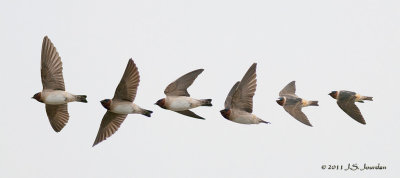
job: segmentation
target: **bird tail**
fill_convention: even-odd
[[[272,123],[265,121],[261,119],[259,119],[260,124],[261,123],[270,124]]]
[[[154,112],[149,110],[143,109],[142,111],[142,115],[144,115],[148,117],[151,117],[151,114]]]
[[[366,100],[373,101],[373,97],[365,96],[364,97],[363,95],[362,100]]]
[[[311,106],[319,106],[318,101],[308,101],[308,105]]]
[[[212,106],[212,102],[211,104],[212,99],[203,99],[202,101],[201,99],[201,104],[202,102],[201,106]]]
[[[87,96],[85,95],[75,95],[75,101],[86,103],[87,103],[87,99],[86,101]]]

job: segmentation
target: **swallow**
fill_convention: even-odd
[[[195,108],[201,106],[212,106],[211,102],[213,99],[197,99],[191,98],[189,92],[188,94],[187,88],[192,85],[197,76],[205,70],[203,69],[199,69],[188,73],[182,76],[168,85],[164,91],[166,97],[158,100],[155,104],[164,109],[170,110],[187,116],[199,119],[205,119],[200,116],[189,110],[190,109]]]
[[[269,124],[269,123],[257,117],[256,115],[252,114],[253,108],[253,97],[255,93],[257,84],[256,73],[256,68],[257,64],[254,62],[243,77],[242,80],[235,83],[228,94],[224,104],[225,109],[220,111],[221,115],[228,120],[238,123],[245,124],[255,124],[264,123]]]
[[[129,113],[130,114],[141,114],[150,117],[153,112],[149,110],[143,109],[134,103],[133,102],[135,98],[140,80],[138,69],[132,59],[129,59],[127,66],[120,82],[117,87],[113,99],[105,99],[100,102],[107,111],[104,116],[101,122],[99,130],[93,145],[94,146],[106,139],[115,133],[118,129]]]
[[[307,117],[302,111],[302,108],[308,106],[319,106],[317,101],[310,101],[303,99],[299,97],[295,94],[296,90],[295,81],[293,81],[288,84],[280,91],[279,96],[280,96],[276,102],[285,109],[285,111],[289,113],[292,116],[299,121],[304,124],[312,127],[312,126]]]
[[[42,84],[43,88],[41,92],[36,93],[32,98],[40,102],[45,104],[46,112],[49,120],[52,127],[56,132],[60,132],[68,122],[69,118],[67,103],[76,101],[79,102],[87,103],[87,95],[76,95],[69,93],[65,91],[65,87],[62,70],[63,70],[61,59],[58,52],[53,44],[46,35],[43,40],[42,46],[41,59],[41,76]]]
[[[358,122],[365,125],[366,123],[359,109],[355,104],[355,102],[364,103],[365,100],[373,101],[373,97],[365,96],[361,95],[351,91],[342,90],[340,91],[332,91],[332,92],[328,94],[333,98],[337,100],[338,105],[345,113]]]

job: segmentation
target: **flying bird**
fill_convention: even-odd
[[[68,122],[69,118],[67,103],[76,101],[79,102],[87,103],[86,95],[74,95],[65,91],[65,87],[64,82],[62,71],[63,69],[61,59],[55,47],[48,37],[46,35],[43,40],[42,46],[41,59],[41,78],[43,87],[42,91],[35,94],[32,98],[42,103],[45,103],[46,112],[49,120],[52,127],[56,132],[60,132]]]
[[[302,111],[302,108],[308,106],[319,106],[317,101],[310,101],[303,99],[299,97],[295,94],[296,90],[295,81],[293,81],[288,84],[280,91],[279,96],[280,96],[276,102],[284,108],[286,112],[287,112],[296,119],[302,123],[309,126],[312,126],[307,117]]]
[[[225,109],[221,110],[220,112],[223,117],[229,120],[237,123],[246,124],[255,124],[264,123],[269,124],[269,123],[257,117],[256,115],[252,114],[253,108],[253,97],[255,93],[257,84],[256,73],[256,66],[258,65],[254,62],[243,77],[241,81],[236,82],[229,92],[224,105]]]
[[[102,106],[107,109],[107,111],[104,116],[100,125],[99,130],[93,145],[94,146],[106,139],[115,133],[118,129],[129,113],[130,114],[141,114],[151,118],[152,111],[141,108],[133,102],[137,93],[137,89],[140,81],[140,78],[138,70],[135,64],[132,59],[129,59],[127,66],[120,82],[116,89],[113,99],[105,99],[101,101]]]
[[[192,85],[197,76],[205,70],[203,69],[199,69],[188,73],[182,76],[173,82],[168,85],[164,91],[166,97],[158,100],[155,104],[159,106],[164,109],[170,110],[187,116],[199,119],[205,119],[200,116],[189,110],[190,109],[195,108],[201,106],[212,106],[211,102],[213,99],[197,99],[191,98],[189,92],[188,94],[187,88]]]
[[[363,96],[354,92],[350,91],[342,90],[340,91],[332,91],[332,92],[328,94],[333,98],[337,100],[337,103],[340,108],[353,119],[362,124],[366,124],[365,120],[362,115],[359,109],[355,104],[355,102],[364,103],[364,99],[365,100],[373,101],[372,97],[367,96]]]

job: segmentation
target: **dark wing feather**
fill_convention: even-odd
[[[234,94],[233,95],[231,104],[233,108],[243,110],[252,113],[253,103],[253,97],[255,93],[257,84],[255,83],[257,82],[256,75],[256,63],[254,63],[248,70],[240,82]]]
[[[164,91],[164,93],[168,96],[190,96],[188,92],[187,93],[187,88],[192,85],[192,84],[199,74],[203,72],[205,70],[203,69],[197,69],[199,70],[195,70],[184,75],[168,85]]]
[[[123,122],[127,116],[126,114],[117,114],[110,111],[107,111],[103,118],[97,135],[95,141],[93,145],[94,146],[106,139],[112,135],[118,130],[120,126]]]
[[[46,112],[51,125],[55,132],[60,132],[67,123],[69,119],[69,116],[67,104],[57,105],[50,105],[46,104],[45,106],[46,108]]]
[[[140,80],[140,78],[138,70],[135,64],[132,59],[129,59],[128,63],[122,78],[115,92],[113,99],[125,100],[128,101],[133,102],[135,98]]]
[[[300,102],[296,102],[295,104],[285,105],[284,106],[285,111],[286,111],[297,120],[306,125],[311,126],[312,126],[307,117],[302,111],[302,103],[300,99]]]
[[[61,59],[56,49],[53,44],[47,36],[45,36],[43,40],[42,46],[41,61],[41,76],[43,88],[44,89],[62,90],[65,91],[65,87],[64,82],[62,71],[63,69]]]
[[[231,89],[226,98],[224,106],[225,106],[225,109],[229,109],[231,107],[231,103],[234,92],[236,91],[240,82],[238,80],[238,83],[237,81]]]
[[[352,118],[358,122],[362,124],[366,124],[366,123],[359,109],[355,104],[355,101],[356,97],[354,92],[340,92],[339,94],[339,98],[337,102],[338,106],[347,114]]]
[[[295,81],[293,81],[288,84],[280,91],[279,96],[281,96],[281,97],[285,95],[298,96],[295,94],[296,90]]]
[[[199,119],[204,119],[202,120],[206,119],[204,118],[200,116],[199,116],[193,112],[189,110],[185,110],[183,111],[174,111],[176,112],[187,116]]]

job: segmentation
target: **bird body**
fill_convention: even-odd
[[[115,100],[110,100],[111,102],[112,103],[108,106],[110,107],[105,107],[106,109],[109,108],[108,110],[114,113],[119,114],[144,114],[145,112],[146,111],[134,103],[133,102],[125,101],[114,99]],[[103,106],[105,105],[102,102]]]
[[[264,121],[253,114],[242,110],[232,109],[231,108],[230,117],[229,115],[229,120],[230,120],[237,123],[244,124],[254,124],[265,123],[265,121]]]
[[[279,96],[280,96],[278,100],[275,101],[280,105],[283,106],[284,110],[297,120],[306,125],[311,126],[312,126],[307,117],[302,111],[303,106],[304,107],[311,106],[319,106],[317,101],[310,101],[303,99],[299,97],[295,94],[296,90],[296,88],[295,81],[293,81],[288,84],[280,91]]]
[[[48,90],[43,90],[40,95],[41,95],[39,100],[46,104],[55,105],[66,104],[66,103],[78,101],[79,102],[85,102],[82,95],[74,95],[65,91],[46,89]]]
[[[226,98],[224,105],[225,109],[220,111],[221,115],[226,119],[237,123],[244,124],[255,124],[264,123],[268,124],[270,123],[261,119],[252,113],[253,109],[253,97],[255,93],[257,84],[256,73],[256,68],[257,64],[253,63],[251,67],[248,70],[243,77],[241,81],[236,82],[231,89]]]
[[[291,105],[295,105],[299,103],[301,103],[301,107],[314,106],[319,106],[317,101],[306,100],[302,98],[296,97],[289,95],[284,95],[282,96],[283,100],[283,103],[279,105],[282,105],[280,106]]]
[[[155,104],[159,106],[164,109],[174,111],[187,116],[199,119],[205,119],[202,117],[189,110],[200,106],[212,106],[211,99],[193,99],[187,91],[187,88],[190,87],[199,74],[205,70],[203,69],[197,69],[182,76],[173,82],[168,85],[164,91],[166,97],[158,100]]]
[[[203,106],[205,102],[204,100],[195,99],[190,97],[184,96],[167,96],[165,100],[165,105],[169,110],[176,111],[182,111],[194,108],[201,106]]]
[[[351,91],[341,90],[339,91],[333,91],[329,94],[332,98],[336,99],[338,105],[345,113],[358,122],[362,124],[366,124],[365,120],[361,113],[359,109],[355,104],[355,102],[364,103],[365,100],[373,101],[373,97],[365,96],[359,94]]]
[[[128,114],[141,114],[151,118],[152,111],[141,108],[133,102],[136,96],[138,87],[140,80],[139,72],[135,64],[131,58],[129,60],[122,78],[115,91],[113,99],[105,99],[101,101],[102,106],[108,110],[103,117],[100,126],[98,133],[92,146],[94,146],[106,139],[115,133],[126,118]]]
[[[74,95],[65,91],[65,87],[62,70],[63,70],[61,59],[55,47],[48,37],[46,35],[43,40],[42,46],[41,63],[41,79],[43,88],[41,92],[36,93],[32,98],[38,101],[46,104],[46,112],[49,120],[52,127],[56,132],[60,132],[68,122],[69,118],[67,103],[75,101],[87,103],[86,95]]]

